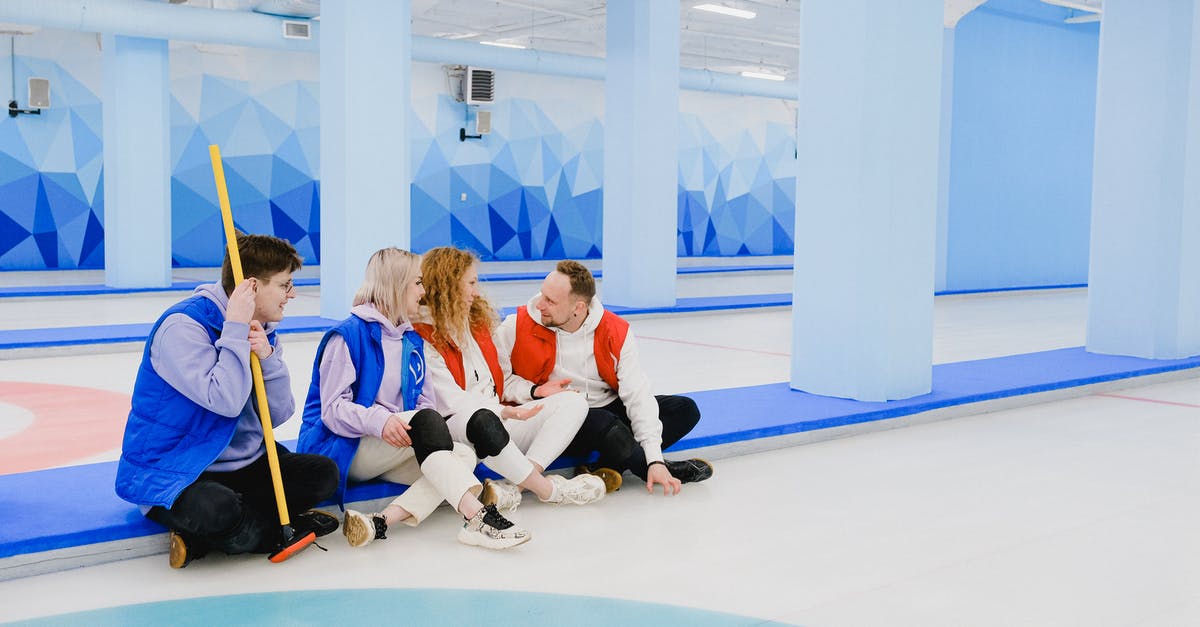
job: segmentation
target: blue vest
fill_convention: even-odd
[[[225,319],[217,304],[202,295],[195,295],[169,308],[154,324],[145,347],[133,390],[131,408],[125,430],[115,484],[116,493],[122,499],[140,505],[158,505],[169,508],[183,490],[194,482],[204,470],[216,460],[233,439],[239,419],[214,413],[189,399],[169,384],[154,370],[151,360],[151,347],[154,337],[164,320],[172,314],[183,313],[207,330],[211,342],[217,342]],[[272,332],[268,339],[274,345],[276,336]]]
[[[373,407],[382,381],[384,369],[381,325],[351,315],[325,334],[319,344],[314,362],[311,382],[304,409],[297,447],[297,452],[324,455],[334,460],[339,468],[338,502],[344,504],[344,496],[350,466],[359,444],[359,438],[340,436],[329,429],[321,418],[320,366],[327,343],[334,334],[340,335],[347,347],[357,377],[351,385],[355,403],[364,407]],[[401,392],[404,411],[415,408],[423,385],[425,364],[422,338],[413,330],[403,334],[403,354],[407,356],[401,379]]]

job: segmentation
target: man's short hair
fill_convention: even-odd
[[[595,280],[590,270],[582,264],[573,260],[561,260],[556,267],[556,271],[566,276],[570,280],[570,293],[589,304],[596,293]]]
[[[268,235],[239,233],[236,238],[244,278],[254,277],[260,280],[265,280],[281,272],[289,271],[294,272],[301,267],[303,261],[293,246],[286,240]],[[221,268],[221,284],[228,296],[236,286],[227,249]]]

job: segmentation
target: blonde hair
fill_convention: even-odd
[[[424,256],[422,262],[423,281],[426,291],[423,303],[428,307],[433,326],[433,343],[448,343],[461,346],[473,329],[482,328],[490,332],[498,322],[498,315],[493,307],[482,294],[475,298],[468,311],[463,301],[461,281],[467,270],[477,263],[478,259],[473,253],[451,247],[440,247],[429,250]]]
[[[416,312],[406,312],[404,305],[404,293],[413,279],[420,271],[420,256],[405,250],[393,247],[388,247],[375,252],[368,261],[363,282],[356,292],[353,305],[371,304],[393,323],[408,322]]]

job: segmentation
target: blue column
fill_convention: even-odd
[[[798,120],[798,162],[794,285],[792,387],[818,394],[874,401],[905,398],[926,393],[931,389],[932,325],[943,33],[943,4],[938,0],[805,0],[801,18]]]
[[[606,303],[633,306],[673,305],[675,301],[678,165],[677,141],[679,74],[679,4],[652,0],[610,0],[607,5],[603,212],[603,297]]]
[[[1100,36],[1089,273],[1088,351],[1161,359],[1179,358],[1200,353],[1200,0],[1105,0]]]
[[[939,167],[936,238],[935,291],[946,290],[948,239],[951,150],[954,72],[954,45],[956,29],[944,28],[942,62],[941,95],[941,112],[939,130]]]
[[[340,319],[349,312],[354,292],[362,281],[367,260],[374,251],[389,245],[409,249],[411,238],[409,117],[411,110],[411,4],[409,0],[355,0],[351,2],[329,2],[322,5],[320,55],[321,139],[321,316]]]
[[[167,40],[105,34],[102,38],[103,100],[103,140],[105,256],[105,284],[116,287],[163,287],[171,284],[171,230],[169,131],[169,58]]]

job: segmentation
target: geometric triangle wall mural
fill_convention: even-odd
[[[507,98],[491,104],[492,132],[479,140],[459,141],[464,108],[448,96],[428,94],[437,100],[425,120],[414,110],[410,118],[412,245],[418,252],[446,244],[471,249],[484,260],[524,260],[599,257],[602,246],[603,130],[599,111],[561,127],[531,98]],[[173,68],[170,119],[172,262],[178,266],[219,266],[223,253],[221,224],[208,151],[209,144],[220,144],[236,227],[248,232],[273,234],[293,242],[307,264],[319,263],[319,84],[310,80],[277,80],[268,84]],[[99,98],[53,60],[17,57],[18,73],[50,77],[54,107],[37,116],[0,117],[0,270],[104,267],[102,110]],[[734,125],[686,113],[680,115],[677,208],[677,250],[682,257],[791,254],[794,240],[795,144],[790,125],[764,121],[719,140],[708,127],[727,129]]]

